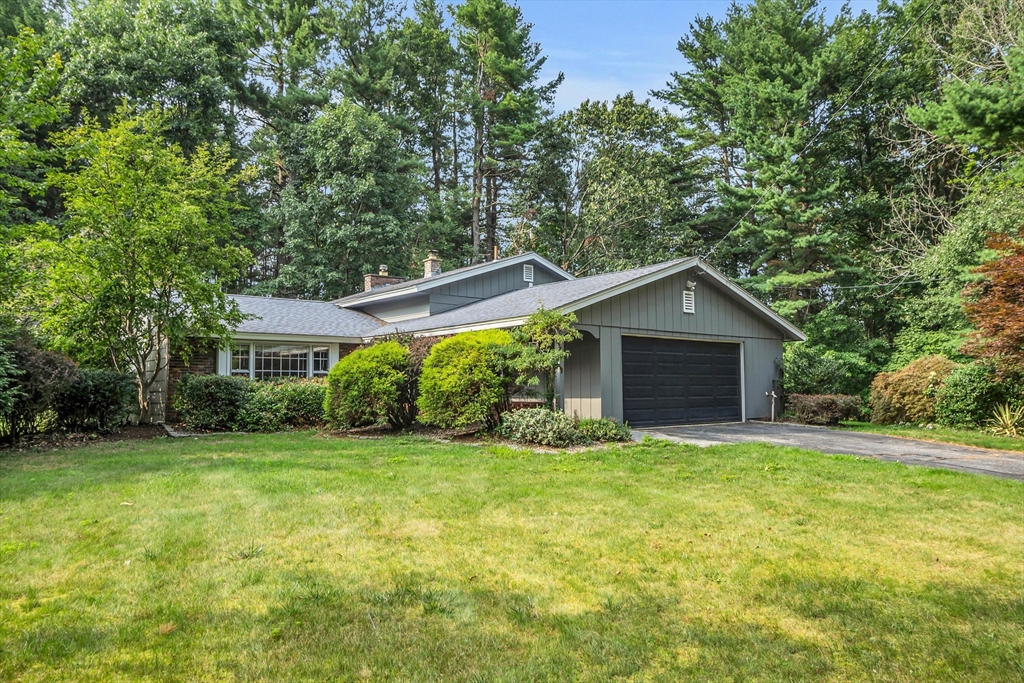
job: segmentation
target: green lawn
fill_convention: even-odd
[[[1024,484],[1013,481],[751,444],[704,449],[657,443],[561,455],[436,443],[413,438],[354,440],[300,433],[121,443],[39,453],[0,452],[0,680],[49,681],[540,681],[677,681],[689,679],[743,681],[1009,681],[1024,679]]]
[[[996,435],[982,430],[960,430],[938,427],[934,429],[921,428],[914,426],[880,425],[864,422],[843,422],[840,427],[844,429],[939,442],[966,445],[1000,450],[1024,452],[1024,438],[1016,438]]]

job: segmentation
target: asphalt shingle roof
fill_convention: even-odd
[[[466,326],[527,316],[541,308],[553,309],[562,307],[600,292],[676,265],[688,259],[682,259],[640,268],[539,285],[531,288],[516,290],[436,315],[393,323],[375,330],[366,336],[375,336],[400,332],[408,333],[442,328]]]
[[[230,295],[238,304],[241,312],[257,317],[245,321],[236,329],[237,333],[283,334],[361,338],[367,336],[383,325],[383,321],[361,312],[340,308],[331,302],[289,299],[242,295]]]

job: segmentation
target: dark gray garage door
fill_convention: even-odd
[[[741,420],[740,377],[740,344],[716,343],[622,336],[623,395],[624,420],[633,426],[645,426],[737,421]]]

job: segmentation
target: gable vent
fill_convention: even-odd
[[[524,281],[532,284],[534,281],[534,265],[523,265],[523,277]]]
[[[694,292],[686,289],[683,293],[683,312],[686,313],[691,314],[695,313],[695,301]]]

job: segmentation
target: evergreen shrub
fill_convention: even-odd
[[[979,363],[971,363],[957,366],[946,379],[941,388],[937,391],[935,413],[936,420],[945,427],[966,429],[975,428],[985,425],[998,405],[1005,403],[1012,404],[1024,402],[1024,392],[1020,391],[1019,383],[1010,378],[998,378],[992,367]]]
[[[0,414],[0,435],[13,441],[23,435],[47,430],[54,426],[55,414],[52,409],[55,399],[74,382],[78,374],[77,366],[72,360],[61,354],[39,349],[34,340],[28,334],[21,334],[10,342],[6,352],[8,359],[12,359],[15,370],[11,375],[8,389],[13,400],[7,410]]]
[[[250,380],[242,378],[217,375],[196,375],[191,374],[182,376],[175,386],[173,401],[173,406],[185,426],[190,429],[201,430],[230,430],[235,428],[241,413],[249,400],[250,388]]]
[[[942,356],[935,355],[918,359],[897,372],[879,373],[872,383],[869,401],[872,422],[878,424],[923,423],[931,422],[935,419],[936,398],[945,380],[956,367],[955,363]]]
[[[425,424],[448,428],[462,427],[482,423],[492,428],[500,424],[502,413],[508,409],[510,397],[516,382],[506,363],[510,356],[508,350],[514,344],[511,335],[505,330],[484,330],[454,335],[435,344],[424,362],[419,384],[419,420]]]
[[[798,422],[815,425],[835,425],[844,420],[854,420],[860,418],[862,411],[862,401],[859,396],[818,394],[791,394],[786,396],[786,413]]]
[[[247,383],[247,398],[231,428],[249,432],[273,432],[296,428],[316,427],[323,424],[326,385],[322,379],[283,379],[276,381],[252,382]]]
[[[629,426],[610,418],[581,418],[576,421],[576,428],[587,441],[629,442],[632,438],[632,431]]]
[[[842,354],[828,349],[810,346],[806,343],[786,344],[784,351],[783,391],[787,395],[797,394],[816,395],[833,395],[859,392],[864,388],[865,362],[861,359],[852,359],[850,354]]]
[[[138,407],[138,390],[134,379],[129,375],[111,370],[99,369],[79,369],[74,378],[57,392],[52,402],[57,428],[68,431],[98,430],[105,432],[123,426]]]
[[[512,411],[506,414],[496,433],[517,442],[557,447],[563,447],[588,443],[592,440],[584,436],[577,427],[577,422],[561,411],[553,411],[547,408],[531,408]]]
[[[387,340],[352,352],[340,360],[328,374],[326,395],[322,406],[327,423],[333,428],[347,428],[374,424],[381,425],[388,424],[396,428],[407,426],[416,414],[409,405],[408,389],[411,356],[409,350],[397,341]]]

